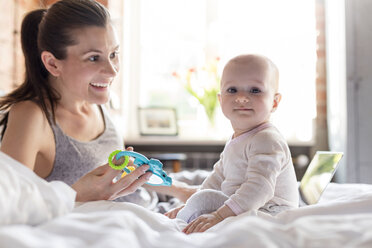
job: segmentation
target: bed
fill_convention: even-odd
[[[318,204],[284,212],[274,217],[260,213],[252,212],[229,218],[213,227],[204,233],[198,233],[186,235],[179,231],[186,225],[180,220],[171,220],[161,214],[131,203],[103,201],[75,204],[74,200],[75,194],[68,186],[60,182],[54,182],[48,183],[38,177],[31,171],[0,152],[0,247],[170,247],[174,248],[191,247],[372,247],[372,185],[364,184],[343,184],[331,183],[327,188]]]

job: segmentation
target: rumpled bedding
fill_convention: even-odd
[[[131,203],[104,201],[98,201],[74,205],[74,192],[68,186],[58,182],[48,183],[38,177],[30,170],[0,153],[0,247],[170,247],[174,248],[193,247],[372,247],[372,185],[362,184],[330,184],[317,205],[307,206],[281,213],[274,217],[260,212],[251,212],[227,219],[203,233],[198,233],[186,235],[181,232],[186,223],[176,219],[171,220],[161,214]]]
[[[73,209],[76,192],[65,183],[56,181],[49,183],[39,177],[28,168],[14,160],[0,151],[0,225],[15,224],[22,224],[37,225],[69,212]]]

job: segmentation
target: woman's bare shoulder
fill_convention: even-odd
[[[24,120],[28,123],[33,122],[39,122],[39,124],[43,123],[43,122],[47,121],[46,117],[42,110],[38,104],[32,101],[24,101],[17,103],[12,106],[9,112],[9,118],[13,118],[16,120],[20,121]]]
[[[10,110],[9,113],[8,121],[7,125],[7,129],[11,130],[14,132],[27,133],[32,136],[33,135],[38,136],[43,133],[49,129],[49,124],[46,116],[39,105],[37,103],[30,101],[23,101],[13,105]]]
[[[1,150],[27,166],[33,170],[37,167],[36,163],[39,155],[51,154],[53,151],[53,135],[45,114],[37,104],[31,101],[23,101],[13,105],[9,111],[9,114],[6,129],[3,137]],[[48,172],[38,173],[41,177]],[[51,158],[50,161],[55,158]]]

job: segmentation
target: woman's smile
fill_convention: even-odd
[[[98,90],[105,90],[109,88],[110,84],[111,83],[97,83],[91,82],[89,85],[95,89]]]

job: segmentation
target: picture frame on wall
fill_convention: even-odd
[[[164,135],[171,136],[178,136],[177,116],[176,109],[172,108],[162,107],[150,107],[142,108],[138,108],[139,124],[140,135],[145,136],[160,136]]]

